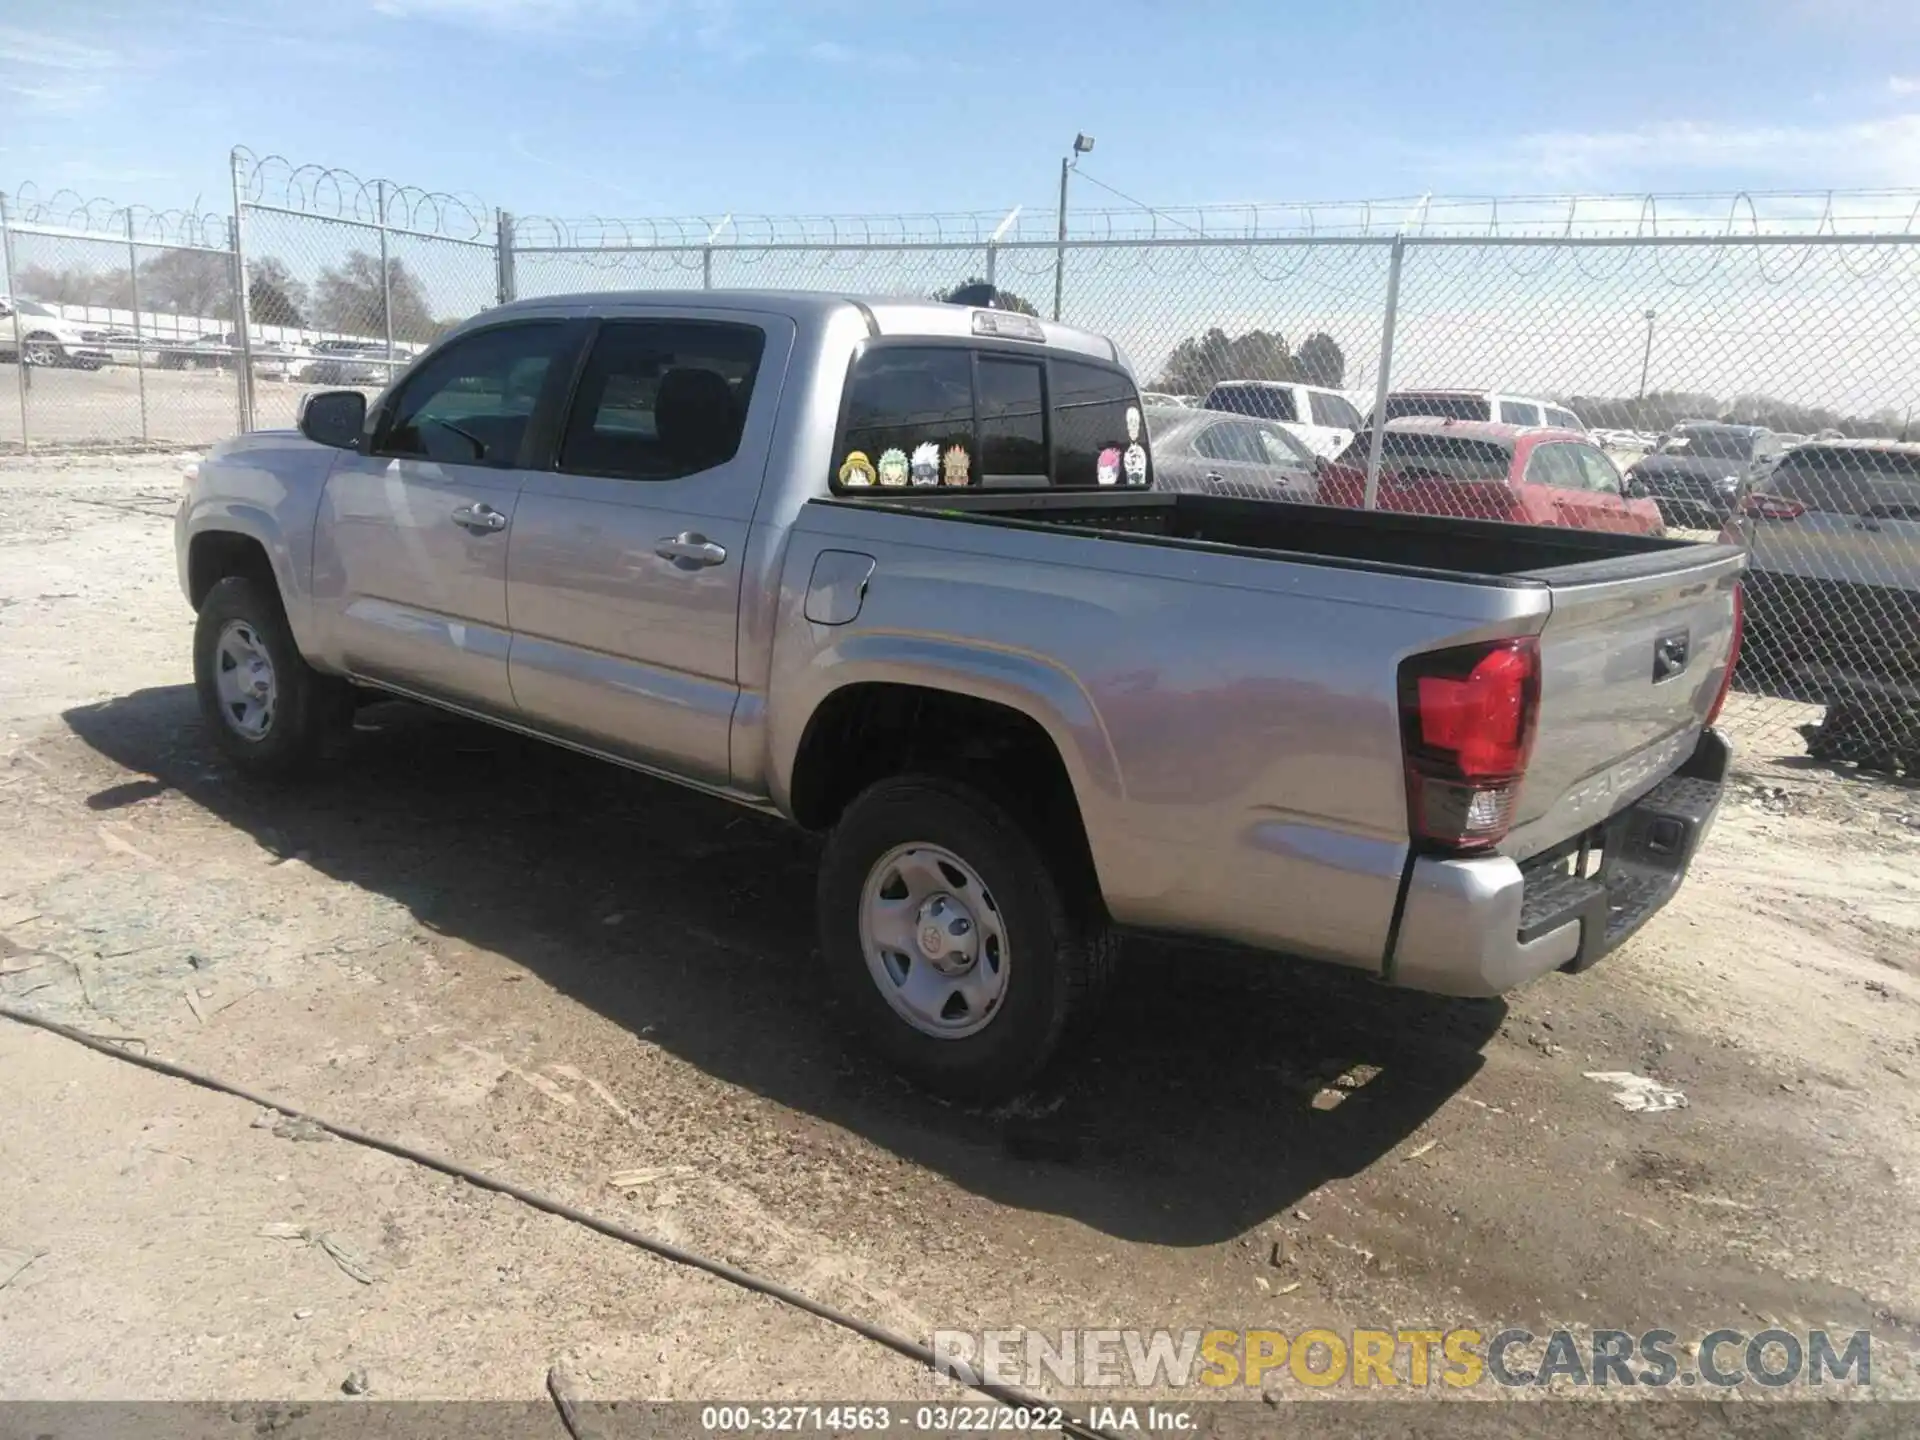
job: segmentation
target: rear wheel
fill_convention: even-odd
[[[196,687],[201,710],[215,744],[239,769],[263,778],[284,778],[304,770],[345,730],[352,713],[351,690],[344,682],[311,669],[300,655],[277,595],[252,579],[231,576],[215,584],[202,603],[196,625],[194,647]]]
[[[818,919],[822,956],[830,978],[869,1043],[911,1079],[934,1092],[973,1102],[1004,1098],[1023,1090],[1052,1058],[1073,1021],[1086,1011],[1111,970],[1114,942],[1095,897],[1084,893],[1078,866],[1051,862],[1014,815],[979,789],[937,777],[909,776],[879,781],[850,804],[828,844],[819,880]]]
[[[25,364],[50,368],[60,365],[64,357],[64,351],[57,339],[51,334],[43,332],[28,335],[23,342]]]

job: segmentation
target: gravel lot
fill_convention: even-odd
[[[932,1104],[843,1046],[811,957],[812,841],[715,802],[522,740],[398,704],[365,710],[351,753],[304,789],[267,791],[224,772],[201,737],[189,685],[189,613],[173,582],[170,524],[181,460],[0,460],[0,996],[501,1174],[757,1270],[923,1339],[935,1326],[1528,1326],[1873,1328],[1875,1393],[1912,1394],[1920,1264],[1920,792],[1811,767],[1781,740],[1743,752],[1741,781],[1681,899],[1595,972],[1544,980],[1503,1004],[1430,1001],[1308,966],[1143,943],[1107,1024],[1030,1104],[992,1115]],[[276,1135],[249,1107],[0,1021],[0,1248],[40,1253],[0,1297],[0,1397],[326,1398],[361,1367],[380,1398],[537,1398],[548,1364],[563,1357],[597,1396],[938,1396],[944,1383],[828,1325],[381,1154]],[[1586,1071],[1636,1071],[1684,1091],[1686,1109],[1632,1114]],[[316,1244],[262,1235],[272,1225],[324,1232],[375,1275],[362,1285]]]

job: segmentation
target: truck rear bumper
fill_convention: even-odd
[[[1601,856],[1598,872],[1583,876],[1572,873],[1574,851],[1564,848],[1519,864],[1501,855],[1470,859],[1418,858],[1414,863],[1386,976],[1394,983],[1422,991],[1467,996],[1498,995],[1552,969],[1584,970],[1621,945],[1674,896],[1711,825],[1720,801],[1730,750],[1724,738],[1709,730],[1685,767],[1585,836],[1589,850]]]

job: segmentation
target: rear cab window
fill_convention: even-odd
[[[1478,421],[1486,421],[1492,418],[1490,401],[1482,396],[1412,392],[1402,392],[1388,396],[1385,407],[1385,418],[1389,420],[1410,417],[1431,417]]]
[[[1237,384],[1216,386],[1208,396],[1202,408],[1240,414],[1285,423],[1297,422],[1299,418],[1294,392],[1290,386],[1278,384]]]
[[[1531,426],[1538,426],[1541,422],[1541,412],[1538,406],[1528,402],[1503,399],[1500,403],[1500,419],[1506,423]]]
[[[905,341],[871,343],[857,356],[850,371],[829,484],[834,494],[870,494],[877,489],[933,489],[942,487],[1087,489],[1113,485],[1143,487],[1150,481],[1150,456],[1137,387],[1124,371],[1084,358],[1047,351]]]

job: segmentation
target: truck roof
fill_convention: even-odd
[[[508,313],[566,313],[600,315],[631,309],[698,308],[713,310],[745,310],[784,315],[801,325],[822,324],[845,308],[856,308],[866,316],[870,335],[974,338],[973,307],[915,297],[870,296],[844,292],[743,289],[685,290],[687,289],[594,291],[519,299],[475,319]],[[1035,319],[1047,346],[1074,351],[1102,360],[1127,365],[1125,358],[1110,338],[1053,321]],[[1012,315],[1020,312],[993,310],[986,314]]]

